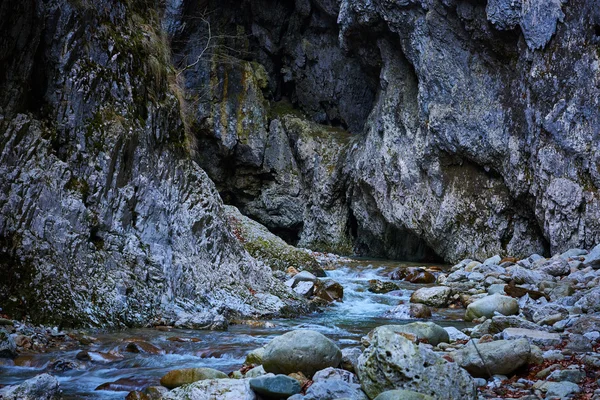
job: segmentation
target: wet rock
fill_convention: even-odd
[[[247,365],[262,365],[264,352],[265,352],[265,347],[261,347],[256,349],[249,352],[246,356],[244,364]]]
[[[511,340],[525,338],[532,344],[540,346],[554,346],[560,344],[562,340],[559,334],[536,330],[525,329],[521,328],[507,328],[500,334],[504,340]]]
[[[465,320],[469,321],[484,316],[489,318],[493,317],[496,312],[505,315],[510,315],[517,314],[519,310],[518,302],[514,298],[497,294],[493,295],[487,296],[468,305],[465,316]]]
[[[155,383],[155,380],[153,378],[143,377],[136,377],[132,376],[132,377],[121,378],[116,380],[117,381],[103,383],[95,388],[96,391],[114,391],[118,392],[139,391],[150,385]]]
[[[191,337],[185,337],[173,336],[166,339],[169,341],[174,342],[187,343],[191,342],[195,343],[200,342],[200,339],[199,338]]]
[[[42,374],[30,379],[29,379],[18,385],[8,386],[4,388],[0,389],[0,397],[4,400],[59,400],[61,397],[61,393],[58,380],[54,376],[47,374]]]
[[[123,359],[123,356],[119,354],[100,352],[89,352],[84,350],[77,353],[76,355],[76,359],[84,361],[89,361],[101,363],[108,363],[117,361]]]
[[[177,328],[200,330],[226,330],[228,326],[228,321],[221,315],[216,315],[210,312],[204,312],[200,313],[180,313],[177,319],[173,325]]]
[[[435,276],[431,273],[423,269],[419,268],[409,268],[407,275],[404,278],[405,281],[417,284],[425,284],[434,283],[436,280]]]
[[[226,374],[217,370],[209,368],[190,368],[186,369],[171,370],[160,379],[161,385],[171,389],[187,384],[203,380],[220,379],[229,378]]]
[[[137,391],[133,391],[129,392],[125,398],[125,400],[150,400],[150,396],[149,398],[145,393],[135,390]]]
[[[423,319],[431,317],[431,311],[429,307],[424,304],[418,303],[411,303],[409,304],[401,304],[391,309],[386,311],[382,316],[382,318],[403,320],[410,319],[414,318]]]
[[[12,336],[4,329],[0,329],[0,358],[15,358],[17,354],[16,351],[16,344]]]
[[[78,369],[82,366],[80,364],[74,361],[65,359],[60,359],[58,360],[52,361],[49,365],[48,363],[48,368],[54,371],[61,372],[77,369]]]
[[[368,289],[370,292],[382,294],[390,292],[399,289],[399,286],[392,282],[373,279],[369,281],[369,287]]]
[[[342,359],[340,365],[340,367],[348,371],[355,373],[356,371],[356,366],[359,358],[362,353],[362,349],[358,347],[349,347],[341,350],[342,354]]]
[[[413,303],[421,303],[429,306],[438,308],[446,306],[448,303],[451,292],[451,288],[444,286],[436,286],[438,287],[421,288],[415,291],[411,296],[410,301]]]
[[[301,386],[297,380],[285,375],[276,375],[272,376],[266,375],[256,378],[250,379],[249,382],[251,388],[254,392],[267,399],[276,399],[287,398],[301,391]]]
[[[296,283],[293,289],[297,294],[306,298],[308,298],[312,296],[315,288],[315,286],[314,282],[308,281],[302,281],[297,283]]]
[[[275,338],[265,346],[263,357],[263,366],[265,371],[277,374],[289,374],[295,372],[302,372],[308,377],[312,377],[316,371],[329,367],[338,367],[342,357],[340,349],[329,339],[323,335],[317,332],[309,330],[299,329],[287,333]]]
[[[401,389],[415,391],[437,398],[451,399],[455,400],[469,398],[475,390],[472,378],[461,368],[457,364],[448,362],[437,354],[422,345],[416,345],[401,335],[384,326],[374,329],[369,346],[360,357],[357,369],[363,391],[372,399],[387,390]]]
[[[127,344],[126,349],[129,352],[135,353],[152,354],[162,354],[165,352],[156,346],[148,342],[142,341],[134,341]]]
[[[392,390],[381,393],[373,400],[434,400],[434,398],[430,396],[422,394],[417,392],[405,390]]]
[[[315,296],[319,297],[329,302],[336,301],[343,301],[344,290],[341,284],[330,279],[326,279],[318,282],[316,287]]]
[[[195,382],[172,390],[164,395],[164,400],[205,400],[209,399],[230,400],[256,400],[257,397],[250,387],[248,379],[210,379]]]
[[[519,339],[517,340],[502,340],[479,344],[475,345],[473,341],[469,342],[466,346],[451,355],[455,362],[474,376],[479,377],[489,377],[489,373],[507,375],[513,372],[519,368],[529,363],[531,355],[531,347],[529,343],[526,339]]]

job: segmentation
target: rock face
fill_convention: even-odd
[[[396,2],[373,0],[270,2],[266,0],[212,2],[207,1],[213,30],[228,23],[233,35],[243,32],[237,49],[253,62],[230,63],[219,52],[199,63],[205,68],[189,68],[184,74],[190,98],[198,103],[195,117],[201,127],[199,160],[226,199],[286,239],[317,249],[347,249],[352,246],[359,252],[396,258],[425,258],[437,255],[454,262],[467,256],[483,259],[492,254],[509,253],[516,256],[562,251],[571,247],[589,248],[599,242],[600,174],[597,167],[600,90],[597,47],[600,13],[597,0],[562,2],[491,0],[475,4],[464,0]],[[207,27],[185,23],[203,10],[180,5],[168,25],[181,46],[178,53],[179,60],[193,60],[202,50]]]
[[[370,345],[359,359],[357,367],[358,374],[363,389],[369,398],[373,399],[383,392],[395,389],[403,389],[413,391],[436,398],[453,399],[464,399],[474,397],[475,387],[472,379],[466,371],[454,363],[450,363],[422,345],[416,345],[407,339],[384,326],[376,328],[372,336]]]
[[[277,337],[266,345],[262,359],[265,371],[277,374],[288,374],[297,372],[301,372],[309,378],[316,372],[327,367],[336,367],[340,364],[342,357],[340,349],[329,339],[323,335],[314,331],[302,329],[298,329]]]
[[[83,3],[63,0],[48,2],[38,1],[1,7],[0,19],[10,21],[1,27],[3,72],[0,82],[0,275],[0,300],[4,312],[18,319],[27,315],[34,321],[70,325],[140,325],[161,316],[167,323],[175,321],[179,312],[234,311],[247,315],[277,313],[285,304],[264,300],[267,292],[289,299],[289,291],[273,279],[268,268],[252,259],[227,228],[221,200],[211,180],[191,159],[194,149],[183,103],[178,100],[179,86],[170,63],[169,41],[161,28],[162,9],[149,7],[137,1],[125,4],[110,0],[96,2],[92,8]],[[248,296],[250,290],[264,296]]]

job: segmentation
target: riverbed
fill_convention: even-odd
[[[375,327],[384,324],[401,324],[415,321],[408,319],[384,319],[381,315],[402,302],[408,302],[413,291],[424,286],[396,280],[401,289],[385,294],[377,294],[367,291],[370,279],[388,280],[386,274],[394,269],[414,266],[429,267],[433,265],[391,261],[357,259],[349,262],[340,262],[334,269],[326,271],[328,277],[340,283],[344,288],[344,301],[335,303],[320,312],[294,319],[274,320],[264,326],[230,325],[227,331],[200,331],[176,329],[162,330],[150,328],[113,331],[90,331],[85,333],[98,339],[89,345],[73,349],[57,349],[44,353],[21,354],[17,359],[0,366],[0,385],[19,383],[43,372],[48,372],[58,377],[65,399],[124,399],[128,392],[159,384],[159,378],[172,369],[199,367],[210,367],[228,373],[241,367],[248,352],[266,344],[274,337],[293,329],[305,328],[319,331],[333,340],[341,347],[360,346],[360,338]],[[462,321],[464,310],[457,309],[434,310],[431,320],[442,326],[454,326],[460,329],[466,327]],[[136,341],[147,342],[159,349],[158,354],[144,353],[133,353],[125,350],[128,344]],[[81,350],[112,355],[106,360],[77,360],[76,356]],[[58,359],[62,361],[67,368],[56,367]],[[97,390],[103,384],[105,390]]]

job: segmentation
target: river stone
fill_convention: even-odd
[[[401,389],[414,391],[440,399],[459,400],[470,398],[475,390],[473,380],[465,370],[461,368],[455,363],[450,363],[437,354],[421,344],[417,345],[385,326],[376,328],[373,332],[370,345],[359,358],[357,369],[361,384],[364,391],[371,399],[388,390]]]
[[[369,286],[368,290],[373,293],[382,294],[390,292],[399,289],[398,285],[392,282],[388,281],[383,281],[375,279],[369,280]]]
[[[468,305],[465,316],[465,320],[469,321],[484,316],[490,318],[494,316],[496,312],[505,315],[513,315],[519,312],[518,302],[514,298],[498,294],[490,295],[476,301]]]
[[[451,355],[456,363],[474,376],[479,377],[489,377],[490,372],[493,376],[497,374],[504,375],[508,375],[529,362],[531,351],[531,347],[527,339],[519,339],[517,340],[501,340],[485,343],[475,345],[474,341],[469,342],[461,349]]]
[[[425,284],[434,283],[436,279],[433,274],[423,269],[419,268],[409,268],[408,273],[404,279],[406,281],[417,284]]]
[[[536,306],[535,311],[532,316],[533,322],[540,325],[552,325],[555,323],[568,317],[569,313],[566,308],[558,304],[553,303],[549,303],[541,306]]]
[[[263,361],[263,357],[265,349],[264,347],[261,347],[256,349],[249,352],[246,356],[244,364],[247,365],[262,365]]]
[[[277,374],[289,374],[295,372],[302,372],[308,377],[312,377],[316,371],[329,367],[338,367],[342,357],[341,352],[337,345],[325,336],[318,332],[310,330],[299,329],[284,334],[275,338],[265,346],[265,350],[263,356],[263,366],[267,372],[271,372]]]
[[[17,385],[8,386],[0,389],[0,399],[5,400],[59,400],[61,397],[60,389],[58,380],[54,376],[47,374],[40,374]]]
[[[308,281],[300,281],[294,286],[293,290],[298,294],[304,297],[309,297],[313,294],[315,286],[314,282]]]
[[[244,376],[246,378],[255,378],[266,374],[266,372],[261,364],[258,366],[253,368],[248,371]]]
[[[250,379],[249,383],[252,390],[262,397],[269,399],[274,399],[287,398],[295,394],[300,392],[301,388],[300,384],[296,379],[283,375],[278,375],[272,376],[267,375],[251,379]]]
[[[498,294],[504,295],[506,294],[504,290],[505,284],[506,283],[499,283],[497,284],[493,284],[488,287],[487,291],[489,295]]]
[[[249,379],[209,379],[192,383],[172,390],[168,393],[164,395],[164,400],[257,400],[256,394],[250,389]]]
[[[454,342],[458,340],[468,340],[469,336],[464,333],[456,328],[454,327],[444,327],[444,329],[447,333],[448,334],[450,343]]]
[[[356,383],[357,380],[355,375],[347,371],[334,368],[327,368],[314,374],[313,378],[313,382],[306,392],[306,396],[298,395],[289,398],[288,400],[331,400],[343,398],[348,398],[354,400],[367,400],[366,396],[362,391],[359,384]]]
[[[381,318],[392,319],[406,320],[414,318],[423,319],[428,318],[432,315],[431,310],[427,305],[419,303],[412,303],[408,304],[401,304],[385,312]]]
[[[447,305],[451,292],[451,288],[444,286],[438,286],[436,287],[421,288],[417,290],[411,295],[410,302],[415,303],[421,303],[433,307],[443,307]]]
[[[600,244],[596,246],[585,256],[584,263],[585,267],[590,266],[596,269],[600,268]]]
[[[356,371],[355,367],[362,352],[361,348],[357,347],[352,347],[348,348],[341,349],[342,354],[342,358],[341,362],[340,367],[346,370],[354,373]]]
[[[5,329],[0,329],[0,358],[15,358],[17,354],[16,351],[16,344],[14,339]]]
[[[433,397],[416,392],[412,391],[404,390],[392,390],[381,393],[373,400],[435,400]]]
[[[560,382],[549,382],[539,381],[532,387],[539,389],[546,394],[546,398],[557,398],[564,399],[568,398],[573,394],[581,392],[578,384],[566,381]]]
[[[561,338],[559,334],[542,331],[538,330],[534,330],[519,328],[506,328],[501,334],[502,338],[506,340],[511,340],[525,338],[531,343],[540,346],[551,346],[556,345],[561,343]]]
[[[410,334],[415,336],[418,341],[425,341],[430,344],[435,346],[440,343],[443,342],[449,343],[449,336],[445,329],[438,325],[432,322],[415,322],[404,325],[383,325],[397,334],[401,332]],[[368,334],[371,338],[374,330]]]
[[[187,384],[202,380],[215,379],[223,379],[228,377],[225,373],[211,368],[189,368],[187,369],[179,369],[170,371],[160,379],[161,385],[171,389]]]
[[[547,261],[541,265],[538,269],[540,271],[556,277],[567,275],[571,272],[570,267],[568,263],[564,258],[557,257]]]

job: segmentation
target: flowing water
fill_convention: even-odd
[[[132,329],[113,332],[90,332],[98,341],[86,347],[86,351],[118,354],[118,358],[104,362],[92,361],[81,362],[78,368],[60,372],[49,367],[57,360],[74,361],[79,350],[61,350],[40,354],[23,355],[14,362],[18,365],[0,365],[0,384],[15,384],[44,372],[49,372],[58,378],[67,399],[123,399],[129,391],[159,384],[159,378],[172,369],[199,367],[211,367],[227,373],[240,368],[248,352],[266,344],[274,337],[293,329],[304,328],[319,331],[335,341],[341,347],[360,346],[360,337],[378,325],[410,323],[410,320],[393,320],[380,318],[383,313],[402,302],[407,302],[412,292],[423,285],[399,282],[401,289],[387,294],[375,294],[367,291],[369,279],[387,280],[385,273],[400,267],[421,266],[427,265],[393,261],[354,260],[348,263],[341,263],[335,270],[327,271],[327,276],[344,286],[344,301],[332,305],[322,312],[294,319],[273,320],[274,327],[256,327],[244,325],[230,325],[229,330],[224,332],[173,329],[167,332],[154,329]],[[432,320],[441,325],[463,327],[462,318],[464,311],[444,309],[433,313]],[[136,340],[144,340],[161,349],[162,354],[143,354],[126,352],[125,348],[128,343]],[[119,381],[109,390],[95,390],[99,385]]]

